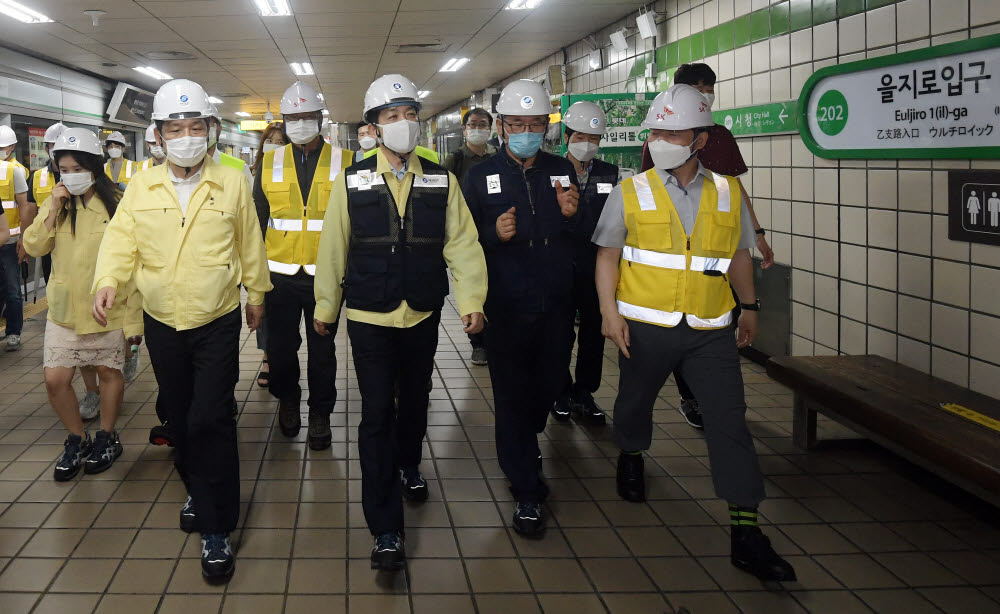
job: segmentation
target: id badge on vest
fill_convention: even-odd
[[[486,176],[487,192],[489,194],[498,194],[502,191],[500,178],[499,174]]]

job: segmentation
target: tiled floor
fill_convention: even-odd
[[[288,442],[274,426],[274,401],[253,383],[260,357],[250,334],[245,334],[238,390],[244,509],[236,575],[226,587],[208,586],[200,577],[198,538],[177,530],[177,513],[185,494],[173,471],[169,450],[146,444],[157,389],[148,365],[127,391],[120,429],[126,453],[109,472],[60,484],[51,481],[52,466],[65,435],[47,402],[40,368],[43,322],[38,316],[27,324],[21,353],[0,355],[0,612],[252,613],[257,612],[391,613],[670,612],[683,605],[693,614],[759,613],[1000,613],[1000,532],[995,509],[973,505],[967,497],[871,445],[803,454],[791,446],[790,395],[753,364],[744,365],[748,411],[771,498],[762,507],[762,520],[777,549],[795,564],[800,582],[768,589],[729,565],[726,504],[714,499],[703,436],[685,424],[675,409],[677,390],[669,383],[657,403],[655,442],[647,460],[650,502],[638,506],[616,498],[611,430],[552,424],[543,436],[544,470],[552,490],[550,527],[544,541],[523,541],[505,526],[513,507],[494,451],[488,370],[468,364],[468,345],[453,307],[449,304],[442,324],[423,469],[431,484],[431,501],[406,509],[409,562],[406,573],[378,576],[368,568],[370,541],[360,508],[360,474],[355,439],[361,404],[342,326],[338,343],[340,403],[334,415],[334,447],[318,454],[308,450],[303,436]],[[617,381],[615,362],[608,359],[598,401],[610,409]],[[843,434],[834,424],[821,422],[825,435]]]

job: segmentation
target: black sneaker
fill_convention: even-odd
[[[310,413],[308,420],[308,443],[310,448],[315,451],[325,450],[330,447],[332,440],[332,434],[330,424],[330,415],[327,413]]]
[[[93,445],[90,435],[85,430],[84,437],[70,434],[64,442],[64,450],[58,459],[54,471],[54,481],[67,481],[75,477],[83,464],[85,458],[90,455]]]
[[[620,497],[626,501],[640,503],[645,501],[644,464],[643,456],[639,454],[628,454],[623,452],[619,455],[617,467],[617,491]]]
[[[174,447],[174,440],[169,426],[167,421],[165,421],[160,425],[155,426],[150,429],[149,437],[149,441],[152,445]]]
[[[405,565],[405,552],[402,539],[399,533],[394,532],[380,534],[375,537],[375,541],[371,556],[371,569],[386,571],[397,571],[403,569]]]
[[[592,395],[589,391],[579,390],[573,396],[573,409],[578,420],[586,424],[594,426],[601,426],[606,424],[606,417],[604,413],[594,400]]]
[[[187,533],[195,532],[196,526],[196,515],[192,497],[189,495],[179,514],[179,525],[181,530]]]
[[[488,355],[485,347],[474,347],[471,356],[471,363],[476,366],[484,366],[488,365]]]
[[[210,580],[226,580],[232,575],[235,568],[235,559],[229,535],[222,533],[202,534],[201,542],[202,546],[202,555],[201,560],[203,577]]]
[[[429,493],[427,484],[420,474],[418,468],[401,468],[400,477],[403,497],[408,501],[418,503],[425,502],[428,498]]]
[[[697,399],[682,399],[679,411],[689,425],[698,429],[704,429],[703,420]]]
[[[763,582],[794,582],[797,578],[793,567],[776,553],[771,546],[770,541],[762,532],[760,528],[755,526],[733,527],[731,537],[731,564],[739,569],[755,576]]]
[[[300,398],[295,397],[279,400],[278,409],[278,418],[280,430],[285,437],[293,438],[297,436],[301,427],[300,402]]]
[[[117,431],[109,432],[100,429],[95,435],[91,453],[85,462],[84,470],[85,474],[97,474],[109,469],[117,458],[121,456],[123,449]]]
[[[568,394],[561,394],[554,404],[551,410],[552,417],[560,422],[565,422],[569,421],[572,411],[572,404]]]
[[[545,532],[545,520],[540,504],[536,503],[516,503],[512,524],[515,531],[519,534],[526,537],[539,537]]]

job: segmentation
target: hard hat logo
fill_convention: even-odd
[[[398,82],[394,82],[392,85],[392,88],[394,92],[401,92],[403,88],[402,84]]]
[[[590,120],[590,123],[591,127],[596,128],[598,127],[600,123],[600,119],[596,117],[595,117]]]
[[[181,94],[179,98],[179,101],[182,106],[186,106],[190,104],[190,100],[189,96],[185,94]]]
[[[77,141],[77,137],[73,136],[71,136],[67,139],[69,143],[74,143]]]
[[[521,107],[525,109],[531,109],[534,105],[534,99],[530,96],[523,96],[521,100]]]

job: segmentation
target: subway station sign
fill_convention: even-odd
[[[804,86],[798,102],[798,127],[803,141],[814,154],[823,158],[933,159],[938,158],[980,159],[1000,157],[1000,34],[824,68],[814,73]]]
[[[782,102],[751,106],[712,112],[715,123],[724,125],[728,129],[737,137],[792,133],[797,131],[797,101]]]

